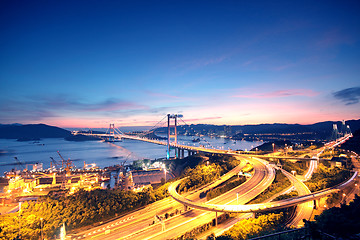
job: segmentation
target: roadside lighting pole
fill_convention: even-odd
[[[18,221],[19,228],[19,232],[18,235],[19,233],[19,238],[21,238],[21,224],[20,220],[21,216],[21,206],[22,202],[19,202],[19,212],[18,216],[19,220]]]
[[[43,240],[43,218],[40,218],[41,222],[41,240]]]
[[[237,197],[237,204],[239,204],[239,193],[236,193]]]
[[[273,156],[275,156],[275,149],[274,151],[275,147],[275,143],[272,143],[273,152]]]

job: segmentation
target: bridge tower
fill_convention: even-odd
[[[337,126],[337,124],[333,124],[333,130],[331,140],[335,140],[335,141],[339,138],[339,134]]]
[[[171,158],[170,157],[170,145],[173,144],[177,144],[177,119],[182,117],[182,115],[178,114],[167,114],[168,122],[167,148],[167,159]],[[176,158],[178,157],[178,152],[176,151],[175,150]],[[173,132],[172,130],[173,127]]]
[[[341,136],[345,136],[346,132],[346,127],[345,120],[342,120],[341,132],[340,133]]]
[[[351,134],[351,130],[349,125],[347,125],[346,129],[346,133],[344,134]]]
[[[113,142],[115,138],[115,125],[111,123],[110,122],[109,131],[109,136],[108,140],[109,142]]]

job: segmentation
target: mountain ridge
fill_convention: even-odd
[[[241,125],[227,125],[195,124],[179,127],[178,128],[179,135],[180,134],[192,128],[195,131],[199,133],[219,132],[225,132],[227,128],[231,127],[232,137],[237,135],[240,137],[245,134],[284,134],[288,133],[290,134],[299,133],[316,135],[319,138],[325,138],[331,134],[333,130],[333,124],[337,124],[339,131],[341,130],[342,121],[325,121],[312,124],[308,124],[304,125],[300,124],[272,123]],[[41,123],[37,124],[21,124],[16,123],[12,124],[0,124],[0,139],[41,138],[65,138],[70,136],[71,132],[62,128]],[[360,129],[360,119],[356,120],[347,120],[345,125],[349,125],[352,132]],[[156,129],[156,132],[167,132],[167,127]]]
[[[70,136],[71,132],[67,130],[54,126],[47,125],[42,123],[38,124],[26,124],[22,125],[16,124],[11,124],[7,125],[1,124],[0,127],[0,139],[29,139],[52,138],[64,138]]]

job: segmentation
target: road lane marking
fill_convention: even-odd
[[[104,231],[104,233],[99,234],[91,237],[92,238],[105,234],[105,232],[106,231],[110,230],[106,228],[110,228],[114,226],[114,222],[113,224],[109,225],[103,227],[93,231],[77,237],[74,239],[79,239],[88,237],[89,236],[97,233],[101,231]],[[120,221],[116,222],[115,224],[118,225],[121,223],[125,223],[125,222],[130,220],[134,218],[134,216],[129,217],[125,218]],[[114,231],[116,229],[115,227]]]

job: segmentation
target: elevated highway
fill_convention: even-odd
[[[257,212],[280,209],[289,207],[293,206],[310,201],[321,198],[330,194],[338,192],[346,187],[351,184],[354,180],[358,173],[359,172],[355,172],[350,179],[343,183],[333,187],[316,192],[303,195],[288,199],[267,203],[254,204],[244,205],[221,205],[201,203],[196,203],[189,200],[179,194],[176,190],[178,186],[182,180],[179,180],[173,183],[169,186],[169,194],[177,201],[187,206],[208,211],[219,212],[227,212],[242,213]]]
[[[354,174],[350,180],[333,188],[313,193],[303,192],[301,196],[294,198],[273,202],[247,205],[243,205],[259,194],[269,186],[273,180],[274,172],[272,166],[247,154],[239,154],[232,151],[182,145],[175,143],[170,143],[171,147],[196,152],[201,152],[219,154],[230,154],[238,157],[242,157],[252,161],[258,166],[254,166],[255,174],[243,184],[236,188],[206,203],[198,201],[198,191],[192,195],[181,195],[176,192],[176,187],[181,181],[174,182],[169,188],[170,194],[175,201],[168,198],[152,204],[144,210],[137,211],[126,216],[126,223],[120,223],[116,220],[110,223],[106,226],[102,226],[88,231],[89,232],[77,238],[105,239],[156,239],[173,238],[184,232],[189,231],[195,227],[210,221],[215,217],[213,212],[226,212],[249,213],[282,208],[310,202],[315,199],[320,198],[334,192],[337,192],[349,185],[354,179],[357,173]],[[162,230],[160,224],[148,225],[155,215],[164,213],[172,209],[175,209],[184,204],[195,209],[170,218],[164,221],[164,226],[167,230]],[[161,145],[167,145],[166,142],[128,135],[121,135],[120,137],[134,140],[138,140]],[[312,207],[303,207],[304,212],[296,215],[300,218],[308,214],[307,209]],[[220,182],[225,181],[225,179],[219,179]],[[294,186],[297,180],[293,179]],[[213,183],[213,186],[218,185],[218,183]],[[297,159],[292,156],[291,159]],[[231,173],[235,173],[238,169]],[[236,197],[238,193],[239,198]],[[294,221],[300,221],[295,219]]]
[[[247,157],[244,161],[253,161],[255,171],[252,177],[249,178],[245,183],[207,202],[209,204],[227,205],[230,204],[244,204],[258,195],[266,189],[273,181],[275,176],[274,171],[271,167],[267,167],[262,161],[253,160]],[[166,226],[166,230],[162,232],[155,232],[151,231],[137,235],[129,236],[123,239],[166,239],[176,238],[180,233],[184,233],[190,231],[194,228],[202,225],[211,221],[216,217],[217,213],[206,211],[199,209],[194,209],[182,216],[175,217],[165,221]],[[236,197],[238,192],[238,198]],[[142,237],[147,236],[146,238]]]
[[[314,202],[312,201],[308,201],[297,205],[296,209],[296,213],[294,217],[288,222],[287,226],[291,226],[300,227],[304,225],[303,219],[309,220],[311,217],[314,207]],[[293,175],[286,171],[280,168],[280,169],[285,176],[290,180],[294,188],[298,193],[299,196],[303,196],[306,195],[311,194],[311,192],[307,186],[301,181]]]
[[[214,213],[198,209],[194,209],[168,219],[164,220],[166,230],[162,232],[160,223],[148,226],[153,220],[155,215],[161,215],[167,212],[172,212],[176,209],[183,209],[183,205],[169,197],[160,201],[152,203],[146,208],[127,215],[123,217],[124,221],[115,220],[105,225],[77,234],[72,239],[132,239],[130,240],[139,239],[143,240],[150,237],[152,239],[164,239],[175,237],[180,233],[188,231],[195,227],[210,221],[215,217]],[[240,204],[244,204],[251,199],[255,197],[268,187],[274,179],[274,175],[270,173],[263,163],[259,160],[254,167],[255,171],[252,177],[248,178],[246,182],[239,186],[216,198],[209,201],[210,203],[221,204],[235,204],[238,200]],[[192,202],[202,202],[199,198],[200,192],[210,189],[220,184],[228,179],[232,176],[237,175],[246,162],[250,161],[250,158],[244,158],[241,162],[241,164],[214,182],[195,191],[183,195]],[[235,198],[239,192],[239,199]]]

